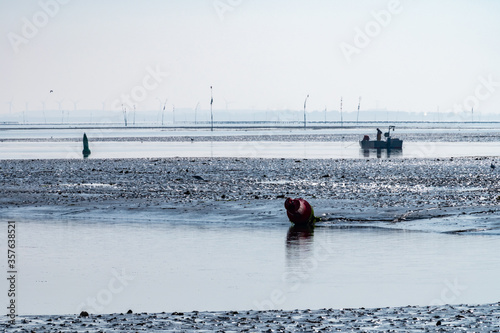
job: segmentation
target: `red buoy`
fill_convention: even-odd
[[[305,200],[301,198],[293,199],[287,198],[284,204],[287,211],[287,215],[290,221],[296,225],[310,225],[314,223],[317,219],[314,215],[314,211],[311,205]]]

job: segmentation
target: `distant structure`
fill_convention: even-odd
[[[123,103],[122,105],[122,111],[124,120],[124,124],[126,128],[127,126],[127,114],[126,107],[124,107]]]
[[[83,138],[83,149],[82,153],[84,158],[87,158],[91,153],[90,149],[89,148],[88,139],[86,135],[86,133],[84,133]]]
[[[168,98],[166,98],[164,103],[163,104],[161,119],[161,125],[164,126],[164,115],[166,107],[166,104],[168,100]]]
[[[173,103],[172,108],[172,119],[174,125],[175,123],[175,106]]]
[[[306,127],[306,109],[307,99],[309,98],[309,94],[308,94],[305,99],[304,104],[304,130]]]
[[[196,126],[197,123],[197,111],[199,107],[199,104],[201,103],[198,102],[194,110],[194,120]]]
[[[342,105],[342,97],[341,95],[340,104],[340,109],[341,123],[341,127],[343,127],[343,120]]]
[[[212,86],[210,86],[211,92],[210,110],[211,116],[211,131],[213,131],[213,113],[212,109],[213,101],[213,93]]]
[[[9,115],[12,114],[13,100],[13,98],[10,98],[12,99],[8,102],[7,102],[9,105]]]
[[[359,98],[358,105],[357,114],[357,118],[356,122],[358,125],[359,121],[359,113],[360,109],[361,95]]]
[[[57,103],[59,108],[59,112],[61,112],[61,123],[65,122],[64,121],[64,110],[63,110],[61,105],[64,99],[62,99],[58,101],[55,102]]]

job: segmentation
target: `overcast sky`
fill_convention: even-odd
[[[213,86],[214,108],[278,110],[285,109],[301,110],[308,94],[307,110],[338,110],[341,95],[345,111],[356,110],[360,95],[362,109],[381,108],[419,112],[434,112],[439,105],[441,111],[475,108],[479,113],[498,113],[500,109],[500,1],[488,0],[411,1],[297,0],[158,0],[152,1],[64,0],[1,0],[0,5],[0,74],[0,115],[9,113],[12,100],[12,112],[21,112],[28,105],[29,110],[42,109],[42,100],[48,109],[58,109],[58,100],[65,109],[104,109],[119,108],[122,103],[136,105],[137,110],[156,109],[168,98],[168,104],[177,107],[208,109],[210,105],[210,86]]]

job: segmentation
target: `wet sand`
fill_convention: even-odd
[[[312,203],[324,223],[363,222],[378,221],[396,223],[450,216],[498,217],[500,197],[499,169],[491,167],[496,163],[493,157],[443,159],[329,160],[284,159],[188,158],[96,160],[0,160],[0,214],[6,217],[20,210],[24,213],[31,209],[40,212],[47,211],[53,216],[95,212],[102,210],[126,210],[170,213],[208,211],[216,209],[241,211],[243,206],[247,212],[264,207],[271,210],[277,221],[282,221],[284,197],[304,197]],[[498,222],[493,221],[486,228],[499,229]]]

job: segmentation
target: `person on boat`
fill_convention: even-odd
[[[382,132],[378,127],[377,129],[377,141],[381,141],[381,138]]]

